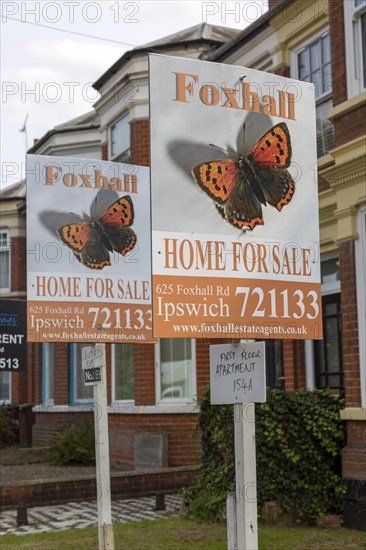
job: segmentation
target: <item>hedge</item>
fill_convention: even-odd
[[[344,404],[342,399],[327,390],[286,392],[281,390],[267,389],[267,403],[256,404],[257,497],[259,506],[266,501],[276,501],[284,513],[290,511],[301,519],[311,519],[327,513],[341,513],[344,490],[341,478],[340,452],[345,443],[345,427],[339,413]],[[202,397],[199,424],[202,434],[203,456],[201,466],[202,474],[197,483],[187,494],[190,515],[201,519],[218,520],[225,516],[226,495],[235,489],[234,437],[233,432],[233,405],[210,405],[209,390]]]

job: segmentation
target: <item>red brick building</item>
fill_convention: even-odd
[[[324,342],[271,340],[267,342],[267,384],[290,390],[297,389],[330,388],[345,395],[346,407],[342,414],[347,423],[347,445],[342,453],[343,475],[348,487],[345,503],[345,521],[347,525],[365,526],[366,480],[366,346],[365,342],[366,234],[365,102],[366,96],[365,26],[366,0],[271,0],[269,12],[233,38],[233,31],[201,25],[126,53],[98,79],[94,86],[101,94],[93,113],[48,132],[29,152],[36,154],[71,155],[149,165],[148,76],[147,55],[149,51],[245,66],[314,83],[316,87],[319,196]],[[137,444],[141,436],[156,434],[156,446],[167,448],[167,465],[176,466],[195,463],[200,454],[199,435],[195,430],[198,410],[197,399],[209,382],[209,340],[166,340],[154,345],[108,345],[107,360],[111,465],[127,468],[138,467]],[[75,344],[45,344],[29,346],[27,374],[0,375],[2,401],[34,403],[33,445],[45,444],[70,425],[91,416],[91,390],[83,385],[81,377],[80,345]],[[25,247],[24,188],[21,183],[1,195],[0,252],[11,263],[1,296],[23,298],[25,293],[24,254]]]

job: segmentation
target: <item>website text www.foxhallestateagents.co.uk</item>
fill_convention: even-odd
[[[254,337],[262,336],[278,335],[279,337],[287,335],[307,335],[307,328],[303,325],[294,326],[292,325],[286,327],[250,324],[244,325],[240,325],[236,323],[229,323],[222,325],[219,323],[202,323],[201,325],[181,324],[178,325],[174,324],[173,329],[175,333],[195,333],[207,335],[215,333],[216,334],[223,334],[227,333],[241,335],[245,334],[246,336],[250,335]]]

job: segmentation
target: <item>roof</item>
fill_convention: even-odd
[[[217,49],[234,36],[238,34],[240,30],[224,27],[211,25],[206,23],[202,23],[160,39],[135,48],[126,52],[92,85],[98,91],[123,65],[123,64],[134,56],[139,54],[159,52],[177,46],[207,45],[207,50]]]
[[[282,10],[286,5],[290,4],[293,0],[278,0],[278,2],[269,10],[242,31],[233,36],[221,46],[214,51],[207,53],[204,57],[204,59],[212,61],[217,61],[219,62],[225,60],[231,53],[251,40],[270,26],[269,20],[273,18],[273,16]]]
[[[4,200],[17,199],[25,198],[26,194],[26,184],[25,180],[21,180],[5,188],[4,190],[0,191],[0,200]]]
[[[100,118],[97,112],[94,110],[79,116],[56,126],[52,129],[46,132],[27,152],[31,154],[35,153],[41,145],[42,145],[51,137],[56,134],[77,131],[92,129],[97,129],[100,125]]]

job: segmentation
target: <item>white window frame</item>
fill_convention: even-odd
[[[364,83],[362,48],[362,40],[361,17],[366,11],[366,2],[362,5],[356,8],[353,0],[343,1],[344,9],[345,41],[346,61],[347,81],[348,99],[349,99],[359,94],[366,89]]]
[[[113,161],[117,158],[124,153],[128,151],[131,151],[131,136],[130,134],[129,144],[128,148],[123,150],[119,151],[113,155],[112,154],[112,130],[114,126],[120,122],[123,118],[127,118],[128,120],[128,125],[130,129],[129,119],[130,121],[130,113],[131,112],[127,111],[121,115],[117,118],[112,121],[109,125],[108,132],[109,140],[108,138],[109,148],[109,153],[108,158],[112,161]]]
[[[70,349],[70,404],[72,405],[87,404],[91,404],[93,401],[93,393],[90,397],[82,398],[78,397],[77,392],[77,350],[77,346],[81,346],[81,343],[73,343],[75,344],[70,344],[71,348]],[[87,388],[93,388],[93,386],[84,386]]]
[[[306,389],[311,390],[315,389],[315,368],[314,345],[314,340],[304,340],[305,349],[305,353]],[[334,294],[341,294],[341,284],[340,280],[336,281],[321,284],[321,297],[326,296]],[[334,259],[339,258],[339,250],[332,252],[325,255],[328,259]]]
[[[2,371],[0,374],[3,375],[7,374],[9,377],[9,391],[8,398],[2,399],[0,400],[0,404],[7,404],[12,402],[12,372],[8,371]]]
[[[358,238],[355,242],[356,285],[357,297],[358,327],[359,354],[360,368],[361,398],[361,407],[366,409],[366,344],[365,340],[366,328],[366,255],[366,204],[359,209],[357,222],[358,228]]]
[[[55,350],[55,344],[51,343],[43,343],[42,346],[42,400],[43,404],[54,405],[54,376],[55,368],[54,370]],[[52,368],[52,388],[50,393],[50,371]],[[49,394],[52,393],[52,396]]]
[[[184,404],[188,405],[195,404],[197,399],[197,375],[196,348],[196,343],[195,339],[191,339],[192,365],[192,398],[189,399],[185,398],[167,398],[161,396],[161,379],[160,340],[155,346],[155,384],[156,400],[156,404],[161,405],[180,405]]]
[[[307,49],[313,42],[317,42],[327,35],[330,36],[329,27],[325,27],[319,32],[310,36],[309,38],[297,46],[292,50],[290,56],[290,72],[293,79],[300,80],[299,73],[300,75],[298,59],[302,51]],[[320,106],[324,101],[324,103],[330,99],[332,99],[333,89],[333,85],[331,90],[323,93],[316,97],[315,96],[316,107]]]
[[[7,244],[4,248],[1,244],[1,239],[0,242],[0,253],[3,252],[7,252],[8,254],[8,264],[9,262],[8,271],[8,286],[6,287],[0,287],[0,293],[5,293],[10,292],[11,288],[11,255],[10,250],[11,252],[10,241],[10,233],[9,229],[5,228],[0,228],[0,234],[5,234],[6,236],[6,240]],[[0,262],[1,264],[1,259]]]
[[[111,397],[111,401],[112,405],[115,404],[134,404],[135,401],[134,398],[128,399],[117,399],[115,395],[116,387],[116,379],[115,375],[116,371],[116,360],[115,356],[116,344],[112,344],[111,349],[111,356],[112,376]],[[133,344],[129,344],[132,345],[133,347]]]

